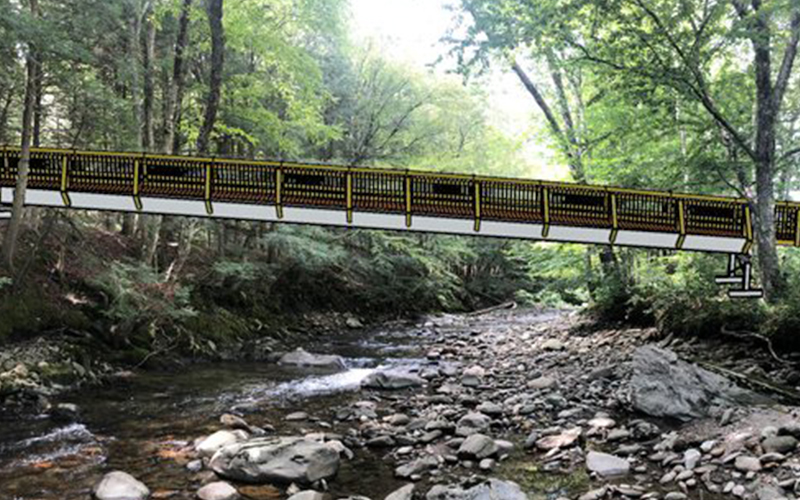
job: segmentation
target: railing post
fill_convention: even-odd
[[[346,174],[346,199],[347,221],[348,224],[352,224],[353,220],[353,176],[352,172],[349,167]]]
[[[276,215],[278,219],[283,219],[282,192],[283,166],[283,162],[281,162],[276,170],[275,199],[276,207]]]
[[[610,197],[612,230],[610,234],[609,241],[611,245],[615,244],[617,238],[619,227],[618,221],[617,204],[617,197],[616,193],[610,193]]]
[[[206,212],[209,215],[213,215],[213,208],[211,196],[212,196],[212,179],[215,160],[213,156],[210,161],[206,163],[204,197]]]
[[[800,207],[795,207],[796,220],[795,235],[795,246],[796,246],[800,247]]]
[[[137,211],[142,211],[142,204],[140,196],[140,175],[141,177],[140,169],[145,162],[146,157],[145,154],[142,154],[141,166],[140,164],[140,160],[137,158],[134,159],[134,166],[133,189],[133,199],[135,207]]]
[[[676,249],[681,250],[686,238],[686,232],[685,209],[685,201],[681,198],[676,198],[678,211],[678,226],[679,236],[676,243]]]
[[[407,171],[405,177],[405,201],[406,223],[406,227],[409,228],[412,226],[412,181],[411,176],[409,171]]]
[[[481,191],[482,193],[482,182],[478,181],[475,175],[473,179],[474,187],[474,205],[475,219],[474,232],[480,232],[481,228],[482,206]]]
[[[68,187],[69,174],[68,170],[69,166],[69,159],[70,155],[66,153],[62,154],[61,178],[60,191],[63,203],[67,207],[71,207],[71,201],[69,196],[67,192],[69,185]]]
[[[545,186],[542,186],[542,192],[543,214],[543,225],[541,237],[545,239],[549,236],[550,224],[550,218],[549,195],[549,188]]]
[[[746,202],[744,206],[744,235],[746,240],[743,246],[742,250],[742,254],[745,255],[749,254],[751,250],[753,242],[753,238],[752,221],[751,210],[748,202]]]

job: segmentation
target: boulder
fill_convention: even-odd
[[[295,350],[285,354],[279,359],[278,363],[282,365],[290,365],[304,367],[331,369],[343,370],[347,367],[344,360],[341,356],[335,355],[326,355],[309,353],[300,347]]]
[[[630,465],[628,461],[616,456],[600,452],[590,451],[586,456],[586,465],[589,470],[595,473],[602,478],[606,478],[624,475],[628,473],[630,469]]]
[[[424,380],[416,375],[408,372],[398,371],[379,371],[369,375],[362,383],[362,387],[371,389],[390,390],[395,390],[423,386]]]
[[[489,428],[491,422],[491,418],[479,412],[470,412],[463,416],[457,423],[456,430],[456,434],[464,437],[481,432]]]
[[[425,498],[428,500],[528,500],[527,496],[516,483],[495,479],[491,479],[483,483],[477,485],[465,490],[459,487],[449,487],[441,485],[434,486],[427,494]]]
[[[670,418],[686,421],[700,417],[708,416],[711,409],[717,407],[754,403],[763,401],[752,392],[739,388],[726,378],[679,359],[674,352],[650,345],[637,348],[633,355],[633,374],[630,381],[630,392],[632,405],[636,410],[655,417]]]
[[[149,489],[144,484],[125,472],[119,471],[114,471],[107,474],[97,483],[93,489],[94,496],[99,500],[143,500],[148,498],[150,494]]]
[[[227,482],[217,481],[205,485],[197,491],[197,497],[201,500],[236,500],[240,498],[240,496],[237,490]]]
[[[220,476],[229,479],[257,484],[270,483],[293,483],[307,484],[334,476],[338,470],[340,463],[339,453],[326,444],[297,437],[271,437],[267,438],[257,438],[223,447],[213,456],[209,464],[210,468]]]
[[[779,453],[784,454],[789,453],[795,450],[798,443],[797,439],[791,436],[772,436],[765,439],[762,443],[762,447],[766,453]]]
[[[415,486],[414,484],[408,484],[387,495],[384,500],[412,500]]]
[[[214,433],[199,442],[196,446],[196,450],[201,457],[212,457],[217,451],[225,446],[239,442],[247,438],[247,435],[241,431],[232,431],[222,430]]]
[[[483,434],[472,434],[462,443],[458,450],[458,454],[459,458],[472,459],[482,459],[490,457],[498,453],[499,447],[492,438]]]
[[[410,478],[413,476],[419,475],[438,466],[438,460],[432,456],[426,456],[400,466],[395,469],[395,475],[400,478]]]

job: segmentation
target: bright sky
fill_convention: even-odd
[[[446,8],[453,0],[350,0],[356,38],[375,43],[384,55],[424,70],[442,56],[446,56],[448,47],[439,41],[453,25],[453,13]],[[540,117],[533,101],[512,73],[498,67],[486,82],[491,82],[491,88],[487,89],[492,109],[491,120],[496,127],[512,137],[531,137],[530,130]],[[548,178],[563,178],[563,168],[552,168],[548,150],[531,138],[526,144],[526,155],[532,164],[536,165],[536,176]],[[440,74],[454,66],[451,61],[436,69]]]

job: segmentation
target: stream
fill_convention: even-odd
[[[128,380],[108,386],[64,395],[58,402],[76,403],[81,411],[77,422],[57,422],[45,416],[34,419],[0,421],[0,500],[89,499],[93,485],[109,470],[124,470],[147,484],[155,498],[191,499],[204,478],[203,473],[194,474],[186,469],[182,450],[197,438],[220,429],[219,416],[227,412],[241,413],[254,426],[274,425],[277,435],[296,435],[311,432],[346,432],[347,426],[338,428],[333,418],[333,408],[358,401],[361,396],[358,389],[362,380],[375,370],[402,365],[417,365],[423,362],[413,347],[416,331],[410,327],[356,334],[348,331],[326,343],[304,346],[308,351],[337,354],[345,357],[347,369],[337,373],[265,363],[221,363],[193,365],[170,372],[142,372]],[[354,460],[344,460],[336,479],[330,483],[332,494],[345,496],[357,494],[380,498],[405,483],[394,478],[392,462],[382,459],[382,453],[360,448]],[[258,498],[282,498],[284,494],[270,486],[258,490]],[[307,421],[287,422],[283,417],[299,410],[312,416]]]

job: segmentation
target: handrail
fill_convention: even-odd
[[[137,210],[142,210],[141,198],[149,197],[204,201],[208,215],[213,214],[214,204],[227,202],[274,206],[278,217],[282,219],[284,207],[325,208],[346,211],[348,223],[353,223],[353,212],[378,212],[404,215],[408,226],[416,216],[444,217],[473,220],[476,233],[490,221],[540,224],[545,239],[553,226],[570,226],[611,230],[610,244],[614,244],[618,231],[658,231],[678,234],[678,249],[687,235],[744,238],[751,245],[753,237],[750,209],[747,200],[739,198],[489,176],[273,160],[252,160],[218,157],[209,158],[140,153],[90,151],[32,147],[29,184],[32,189],[60,191],[67,206],[72,192],[133,196]],[[800,203],[779,201],[776,205],[776,230],[780,244],[800,246]],[[0,169],[0,186],[13,187],[21,148],[2,145]]]

